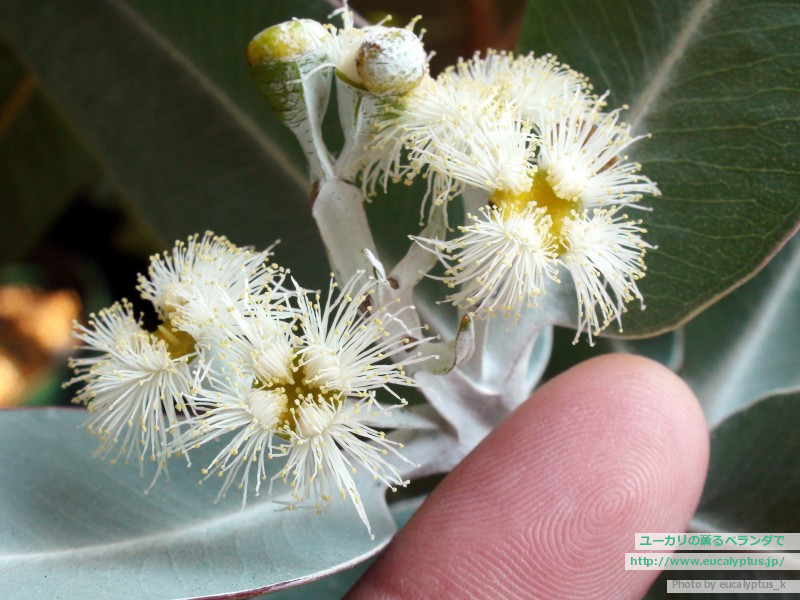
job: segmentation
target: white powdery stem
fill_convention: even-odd
[[[320,185],[318,193],[312,205],[312,213],[316,221],[327,252],[329,261],[339,280],[346,281],[359,270],[373,271],[370,259],[377,260],[379,255],[364,211],[362,190],[340,179],[324,179]],[[377,286],[377,293],[373,301],[376,306],[397,307],[413,306],[412,287],[395,288],[388,281]],[[386,324],[386,329],[391,335],[419,330],[421,324],[415,311],[406,311],[402,319],[392,320]]]
[[[549,363],[553,348],[554,332],[553,326],[546,326],[541,331],[533,345],[528,363],[526,379],[524,383],[525,389],[531,393],[536,387],[540,381]]]
[[[336,77],[338,107],[339,117],[345,139],[344,144],[335,165],[335,169],[338,176],[347,181],[355,181],[362,158],[364,148],[370,143],[370,138],[373,134],[372,120],[376,110],[376,99],[373,94],[360,90]]]
[[[298,140],[308,160],[312,179],[317,180],[333,177],[334,171],[331,161],[329,152],[322,137],[321,128],[322,116],[325,114],[329,99],[331,83],[331,69],[321,69],[309,74],[304,74],[301,83],[306,117],[287,124]]]
[[[490,326],[491,320],[485,320],[479,319],[475,326],[475,351],[472,360],[468,361],[463,367],[464,371],[471,377],[480,379],[484,364],[486,360],[485,342]],[[484,189],[467,185],[462,192],[462,204],[464,217],[464,221],[467,222],[470,214],[477,214],[482,207],[486,206],[489,202],[489,193]]]
[[[334,178],[326,178],[321,181],[316,197],[313,201],[312,212],[327,252],[329,262],[340,281],[348,281],[358,270],[367,270],[370,266],[363,253],[364,248],[368,250],[376,257],[378,254],[367,219],[363,204],[363,195],[360,189],[340,179]]]
[[[400,261],[394,266],[386,279],[386,283],[379,287],[379,300],[381,305],[388,306],[394,304],[401,306],[413,305],[413,290],[426,274],[436,265],[437,259],[435,255],[425,250],[412,241],[406,253]],[[434,210],[428,223],[420,235],[441,239],[445,237],[446,225],[444,212],[445,208]],[[414,330],[422,325],[419,316],[416,311],[406,317],[406,325]]]
[[[489,331],[494,322],[494,319],[478,319],[474,325],[475,331],[475,347],[472,357],[461,366],[462,372],[470,378],[476,381],[482,381],[486,367],[487,362],[492,358],[488,356],[487,346],[488,342]]]
[[[498,390],[498,399],[507,412],[511,412],[530,397],[550,357],[552,327],[543,325],[534,331],[527,344],[513,349],[519,352],[515,355],[506,357],[497,364],[491,376],[487,377],[489,385],[496,385]],[[536,363],[532,364],[531,357],[541,338],[545,338],[544,351],[539,353]]]
[[[509,412],[502,401],[494,391],[484,388],[478,383],[471,380],[457,368],[446,374],[437,375],[421,372],[415,376],[429,402],[453,430],[464,455],[477,445]]]
[[[438,433],[428,431],[402,432],[396,439],[406,445],[405,456],[419,466],[402,471],[403,477],[412,478],[449,471],[510,413],[529,397],[539,380],[549,359],[552,346],[552,326],[545,313],[540,310],[532,310],[514,325],[513,320],[498,318],[476,323],[476,328],[483,326],[481,339],[476,340],[475,354],[471,360],[445,374],[434,375],[428,372],[419,372],[415,374],[427,399],[444,421]],[[509,328],[513,326],[513,334],[509,336]]]
[[[484,365],[487,360],[486,340],[491,323],[490,319],[479,319],[475,326],[475,348],[472,358],[460,368],[468,377],[480,381],[483,376]],[[480,209],[488,204],[490,194],[485,190],[468,184],[462,191],[462,205],[465,223],[468,219],[470,214],[477,214]]]
[[[552,329],[552,323],[547,312],[540,307],[534,307],[524,311],[519,321],[499,316],[486,321],[482,347],[476,347],[476,355],[480,355],[480,361],[472,360],[470,365],[481,384],[498,393],[507,396],[508,406],[512,409],[527,398],[538,380],[530,382],[528,375],[531,355],[538,338],[547,330]]]
[[[489,202],[489,192],[483,189],[472,186],[465,186],[462,193],[463,207],[465,218],[467,214],[477,214],[482,206],[486,206]]]
[[[482,349],[476,349],[476,354],[483,354],[483,360],[476,360],[482,368],[476,380],[469,377],[461,366],[443,375],[420,372],[415,375],[425,396],[445,422],[438,432],[426,431],[405,431],[392,438],[405,444],[404,456],[419,466],[402,471],[402,477],[414,478],[449,471],[479,443],[510,413],[530,396],[549,359],[552,342],[552,327],[540,320],[535,328],[527,327],[516,342],[517,335],[491,335],[491,330],[487,331]],[[511,344],[507,351],[497,352],[493,338],[502,339]]]
[[[414,480],[431,475],[446,473],[452,470],[465,456],[464,446],[460,444],[455,434],[451,431],[435,430],[417,430],[399,429],[388,434],[387,438],[403,445],[403,454],[409,462],[394,461],[402,479]]]
[[[391,271],[389,279],[398,290],[412,290],[419,282],[437,263],[437,257],[433,254],[412,241],[407,252],[404,256]],[[446,219],[445,215],[446,207],[442,206],[437,208],[433,211],[427,224],[418,236],[425,238],[445,240],[446,234]]]
[[[529,397],[538,382],[549,359],[552,343],[552,326],[544,319],[523,319],[515,324],[510,320],[499,318],[482,321],[477,319],[475,324],[476,332],[475,350],[473,358],[460,367],[461,371],[474,382],[477,387],[491,397],[496,397],[509,413]]]

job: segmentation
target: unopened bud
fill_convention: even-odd
[[[407,29],[393,28],[385,28],[368,36],[360,46],[356,55],[356,68],[362,84],[369,91],[379,95],[398,95],[403,94],[414,88],[424,77],[428,68],[427,57],[421,42],[413,32]]]
[[[322,141],[320,126],[327,107],[331,85],[331,69],[322,68],[328,60],[328,50],[332,36],[328,29],[316,21],[305,19],[295,19],[265,29],[253,38],[247,49],[247,59],[250,65],[251,77],[277,117],[293,131],[309,160],[312,176],[319,179],[327,167],[323,167],[323,160],[327,160],[327,152]]]
[[[247,48],[247,60],[251,66],[268,62],[291,60],[297,59],[316,49],[331,37],[329,32],[318,22],[308,19],[296,19],[275,25],[263,30],[252,39]]]
[[[323,83],[315,93],[319,97],[307,107],[304,98],[305,91],[301,80],[316,69],[325,59],[324,44],[332,38],[330,32],[318,22],[307,19],[294,19],[265,29],[253,38],[247,49],[247,59],[250,64],[251,75],[256,85],[278,117],[287,124],[304,122],[307,118],[306,110],[310,109],[322,111],[327,104],[328,91]],[[329,78],[328,74],[319,71],[317,79]]]

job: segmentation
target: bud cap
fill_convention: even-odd
[[[311,19],[294,19],[270,27],[265,29],[255,36],[248,45],[247,52],[248,64],[253,65],[284,60],[294,60],[317,48],[330,38],[330,32],[321,24]]]
[[[423,78],[428,70],[427,57],[421,42],[413,32],[407,29],[393,28],[385,28],[368,36],[359,48],[356,57],[356,68],[362,83],[367,90],[379,95],[401,95],[413,89]]]

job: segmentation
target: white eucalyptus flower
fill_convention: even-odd
[[[393,385],[414,386],[414,381],[404,372],[404,366],[426,360],[413,350],[420,342],[415,338],[420,332],[406,327],[403,318],[404,313],[415,310],[413,306],[400,306],[395,312],[389,307],[372,308],[372,299],[375,294],[374,281],[365,278],[362,272],[352,277],[337,294],[338,285],[332,279],[324,306],[319,293],[312,295],[298,288],[299,317],[302,344],[298,351],[298,364],[305,369],[309,381],[323,390],[336,390],[348,395],[363,397],[374,396],[376,389],[383,388],[400,400],[389,386]]]
[[[579,307],[578,324],[578,334],[585,328],[591,341],[592,334],[598,334],[615,319],[622,332],[621,314],[626,311],[625,304],[637,298],[644,309],[644,300],[636,282],[644,276],[646,269],[644,258],[646,248],[653,248],[640,237],[645,231],[641,226],[641,221],[631,221],[626,213],[619,215],[619,206],[609,210],[603,209],[584,210],[582,214],[565,219],[563,230],[563,243],[565,250],[560,257],[561,262],[569,272],[574,283]]]
[[[496,87],[503,95],[518,106],[521,117],[530,123],[538,130],[548,119],[550,110],[560,105],[565,93],[578,94],[586,99],[590,98],[591,86],[587,77],[559,62],[553,54],[547,54],[537,57],[532,53],[516,56],[512,53],[490,50],[483,56],[477,51],[470,60],[460,60],[456,66],[450,68],[457,77],[470,79],[488,85]]]
[[[267,265],[269,250],[260,253],[234,246],[225,238],[208,233],[201,238],[192,235],[187,242],[178,242],[170,253],[152,258],[148,277],[139,276],[139,287],[143,297],[151,301],[161,321],[153,332],[146,331],[134,314],[131,304],[124,301],[91,316],[88,326],[76,325],[76,337],[83,342],[82,350],[90,355],[71,360],[77,374],[67,385],[82,384],[73,401],[86,404],[91,414],[89,429],[102,440],[98,456],[117,458],[124,454],[126,459],[136,454],[142,462],[146,456],[158,463],[156,479],[169,455],[167,430],[175,428],[186,401],[193,410],[192,395],[198,384],[190,372],[197,367],[198,348],[202,344],[223,348],[240,311],[252,310],[254,305],[273,303],[282,307],[290,295],[281,285],[285,272],[276,265]]]
[[[295,326],[296,309],[285,304],[273,304],[263,301],[259,301],[249,308],[246,315],[237,314],[237,322],[234,335],[226,339],[220,340],[217,348],[222,359],[233,365],[243,367],[246,372],[251,372],[262,384],[287,383],[293,380],[293,359],[295,351],[294,335],[292,330]]]
[[[558,283],[558,272],[563,266],[572,276],[579,307],[578,334],[586,329],[590,340],[614,319],[620,326],[625,303],[641,296],[636,282],[645,275],[643,257],[648,244],[641,239],[641,223],[619,213],[620,207],[634,206],[645,194],[659,195],[657,185],[639,173],[641,166],[628,160],[623,153],[638,138],[631,137],[628,126],[619,123],[619,111],[603,113],[604,98],[589,99],[581,91],[564,90],[559,101],[542,108],[541,141],[529,167],[526,187],[506,185],[504,181],[480,180],[481,170],[462,160],[462,169],[449,168],[448,174],[472,186],[488,191],[489,204],[467,226],[460,228],[461,235],[448,241],[418,237],[418,244],[435,253],[447,269],[443,282],[458,290],[447,296],[447,301],[466,309],[481,309],[481,314],[491,315],[498,311],[515,318],[544,292],[546,278]],[[507,127],[507,134],[520,136]]]
[[[152,257],[147,276],[140,275],[138,288],[143,298],[152,302],[159,316],[169,328],[186,332],[196,340],[201,340],[207,335],[218,335],[220,330],[227,331],[236,323],[231,314],[232,306],[243,311],[255,296],[264,293],[279,297],[283,294],[282,282],[286,272],[277,265],[268,263],[272,247],[260,252],[236,246],[226,238],[207,232],[202,238],[193,235],[185,242],[179,240],[171,251]]]
[[[274,440],[288,414],[288,398],[281,386],[263,387],[253,373],[240,369],[234,370],[233,374],[215,375],[208,364],[203,375],[204,385],[198,388],[192,400],[197,409],[196,414],[180,425],[181,430],[170,445],[169,451],[176,454],[186,454],[190,462],[191,450],[230,434],[219,453],[202,471],[206,479],[215,474],[223,480],[217,499],[225,496],[230,486],[238,480],[237,487],[243,490],[242,507],[246,505],[249,485],[253,479],[255,495],[259,495],[262,481],[271,475],[266,464],[275,457]]]
[[[327,502],[338,495],[343,501],[349,497],[370,535],[374,539],[353,475],[361,469],[394,491],[408,484],[391,461],[391,455],[409,463],[399,451],[404,445],[386,438],[384,432],[369,426],[370,420],[396,407],[387,408],[379,405],[373,400],[349,400],[342,396],[329,396],[323,401],[306,397],[294,408],[292,426],[285,429],[290,441],[282,448],[286,453],[286,464],[276,477],[291,485],[293,501],[288,504],[289,508],[311,501],[319,512]]]
[[[633,143],[648,136],[631,137],[629,126],[619,123],[620,109],[606,113],[602,112],[604,96],[589,103],[580,92],[564,93],[561,102],[545,110],[546,117],[541,129],[541,142],[537,159],[538,167],[545,172],[547,182],[558,196],[565,199],[579,202],[582,208],[607,207],[615,205],[633,205],[645,195],[660,195],[657,185],[645,176],[638,173],[642,165],[628,161],[628,157],[623,154]]]
[[[110,457],[113,464],[123,454],[126,460],[135,455],[142,463],[146,458],[159,463],[156,477],[163,468],[163,456],[168,442],[167,431],[177,423],[179,413],[184,411],[184,396],[194,390],[190,364],[195,355],[194,344],[174,345],[164,340],[162,335],[145,331],[134,315],[131,304],[124,301],[90,316],[88,326],[76,324],[75,336],[85,344],[81,349],[90,355],[72,359],[69,363],[77,375],[64,385],[81,385],[72,402],[87,404],[91,416],[88,423],[88,430],[101,440],[97,453],[102,458]]]
[[[264,462],[280,456],[287,462],[271,477],[270,492],[276,480],[285,481],[291,487],[291,499],[286,503],[288,508],[310,504],[319,509],[334,495],[350,498],[368,530],[369,524],[353,479],[353,470],[364,469],[391,488],[406,484],[387,457],[398,452],[399,445],[386,439],[383,433],[369,426],[371,420],[406,404],[390,386],[416,386],[403,367],[427,359],[415,348],[426,339],[415,339],[419,331],[397,327],[408,307],[401,307],[396,311],[371,306],[375,285],[359,272],[339,291],[333,281],[323,304],[319,294],[311,294],[295,284],[297,295],[296,322],[256,309],[240,319],[238,335],[226,341],[216,359],[226,364],[209,367],[205,376],[206,386],[192,397],[198,413],[182,425],[183,430],[170,447],[171,452],[187,451],[226,434],[233,435],[204,472],[207,478],[216,473],[223,481],[220,497],[237,481],[245,503],[251,477],[256,477],[255,492],[260,492],[260,481],[268,476]],[[378,403],[377,391],[386,389],[397,401],[387,407]]]
[[[588,103],[590,86],[586,77],[559,63],[554,56],[515,56],[509,53],[489,51],[483,58],[478,52],[469,60],[448,69],[434,80],[429,78],[409,94],[386,105],[378,114],[375,137],[365,150],[361,175],[365,190],[374,195],[379,184],[385,191],[389,180],[409,182],[421,172],[429,178],[428,191],[422,205],[431,194],[435,204],[439,205],[462,192],[466,184],[492,192],[500,188],[513,193],[523,193],[530,185],[535,168],[533,157],[537,143],[536,136],[553,109],[560,106],[566,94],[577,94]]]
[[[432,196],[434,206],[438,206],[462,192],[465,186],[470,185],[493,191],[499,187],[517,192],[526,190],[536,169],[533,163],[537,141],[531,126],[521,119],[517,105],[503,97],[495,87],[447,72],[434,79],[427,78],[416,88],[392,104],[387,103],[375,122],[376,130],[362,161],[361,176],[363,188],[372,196],[380,186],[385,191],[389,181],[404,181],[408,184],[421,173],[428,178],[428,189],[421,208],[422,215],[427,199]]]
[[[478,305],[489,315],[497,313],[510,314],[524,306],[531,306],[544,291],[545,278],[557,281],[557,245],[554,237],[550,235],[551,219],[544,208],[531,204],[518,214],[506,214],[510,209],[483,207],[478,215],[468,215],[469,224],[458,228],[462,235],[450,242],[435,239],[415,238],[421,246],[435,253],[447,269],[442,280],[450,289],[457,289],[448,298],[453,304],[463,307]]]

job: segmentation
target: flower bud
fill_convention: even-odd
[[[275,25],[263,30],[252,39],[247,48],[247,61],[252,66],[268,62],[295,60],[307,54],[321,45],[330,38],[330,33],[318,22],[308,19],[296,19]]]
[[[248,45],[247,54],[251,76],[257,88],[265,98],[276,116],[293,131],[309,160],[312,176],[319,179],[324,171],[323,160],[327,160],[327,152],[322,141],[320,126],[327,108],[331,85],[331,69],[321,68],[328,62],[328,53],[332,35],[326,27],[312,20],[304,19],[295,19],[268,28],[256,35]]]
[[[407,29],[393,28],[385,28],[368,36],[359,48],[356,57],[356,68],[362,84],[370,92],[380,95],[398,95],[403,94],[414,88],[424,77],[428,68],[427,57],[421,42],[413,32]]]
[[[309,82],[318,98],[307,106],[304,96],[309,90],[301,82],[302,78],[313,72],[325,59],[325,45],[331,38],[329,31],[318,22],[307,19],[296,19],[268,27],[253,38],[247,47],[247,59],[250,65],[251,75],[256,85],[278,117],[287,124],[303,122],[307,119],[306,111],[310,109],[324,112],[328,96],[325,86],[321,81],[318,89]],[[329,75],[321,71],[314,79],[329,79]]]

